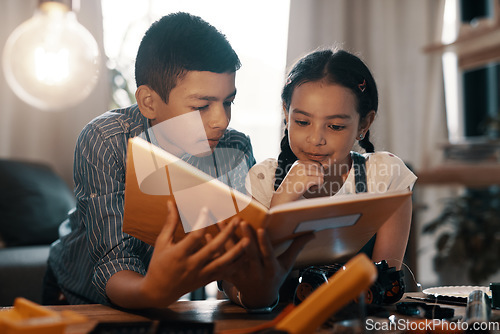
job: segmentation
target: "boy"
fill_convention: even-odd
[[[177,244],[172,243],[173,227],[179,219],[171,203],[165,227],[158,238],[154,248],[122,232],[127,142],[129,138],[139,135],[215,177],[227,174],[235,166],[246,166],[246,172],[255,162],[249,137],[228,127],[231,114],[231,105],[235,97],[235,72],[240,66],[239,59],[224,36],[201,18],[185,13],[176,13],[164,17],[151,26],[141,41],[136,60],[137,105],[105,113],[89,123],[79,136],[75,151],[74,174],[77,208],[69,217],[71,232],[52,244],[43,301],[52,304],[61,298],[72,304],[91,303],[113,304],[125,308],[165,307],[185,294],[214,280],[224,280],[231,299],[237,299],[234,293],[240,285],[249,297],[250,291],[268,279],[264,275],[270,268],[257,261],[264,258],[274,266],[272,275],[279,274],[279,278],[250,301],[249,305],[257,307],[269,305],[275,299],[282,275],[287,272],[298,248],[293,249],[289,258],[283,264],[272,257],[263,230],[258,242],[247,224],[234,219],[229,224],[219,224],[222,232],[202,247],[201,239],[205,238],[203,230],[191,232]],[[218,160],[215,169],[212,154],[216,148],[241,152],[238,156],[222,162]],[[251,262],[260,275],[257,279],[240,273],[243,266]],[[244,189],[244,174],[230,180],[231,186],[239,190]],[[244,236],[238,240],[234,234],[235,228],[241,228]],[[199,222],[204,224],[208,220],[206,212],[200,215]]]

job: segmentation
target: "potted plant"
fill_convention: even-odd
[[[497,186],[482,190],[475,190],[467,189],[463,195],[448,199],[441,214],[432,221],[424,226],[423,233],[431,233],[436,235],[436,254],[433,260],[434,268],[440,276],[441,285],[468,284],[486,284],[489,277],[500,270],[500,190]],[[458,278],[456,274],[465,274],[465,277]]]

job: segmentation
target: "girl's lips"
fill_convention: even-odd
[[[328,155],[322,154],[308,153],[304,152],[305,155],[311,160],[317,161],[324,160],[327,156]]]

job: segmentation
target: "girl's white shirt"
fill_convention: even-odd
[[[363,154],[366,160],[366,170],[368,193],[381,193],[406,189],[411,190],[417,178],[400,158],[389,152],[380,151],[382,152],[368,153]],[[275,174],[277,166],[277,159],[266,159],[252,167],[246,179],[246,189],[248,193],[269,209],[274,190]],[[346,180],[338,192],[334,196],[341,194],[356,194],[354,168],[351,167]]]

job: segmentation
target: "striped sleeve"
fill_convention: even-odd
[[[232,187],[237,190],[244,193],[246,192],[245,183],[249,170],[255,165],[256,161],[253,154],[253,149],[251,143],[250,138],[246,135],[233,129],[229,129],[225,137],[225,142],[221,145],[230,148],[234,151],[232,158],[226,158],[226,161],[230,161],[234,159],[229,165],[223,166],[229,176],[230,181],[229,182]]]
[[[147,265],[143,260],[146,254],[152,251],[148,245],[122,232],[122,226],[124,206],[126,138],[120,130],[96,127],[91,124],[80,136],[75,155],[76,178],[75,182],[77,186],[76,193],[83,223],[86,227],[89,253],[93,267],[91,279],[98,293],[106,299],[105,289],[108,279],[117,272],[123,270],[131,270],[145,275]],[[110,123],[107,127],[122,126],[118,123]]]

